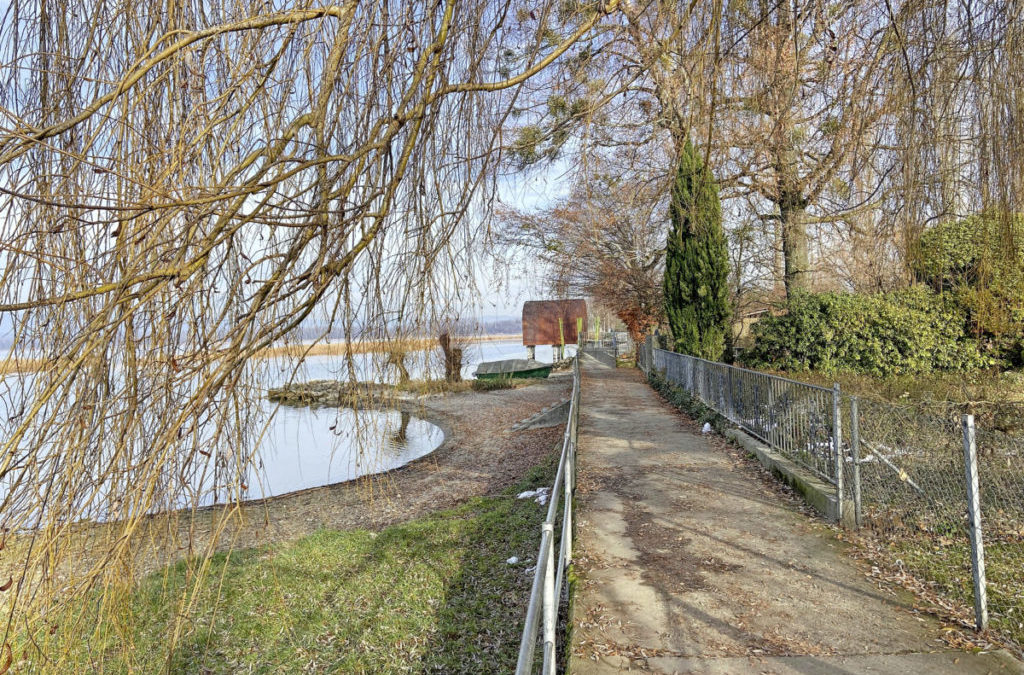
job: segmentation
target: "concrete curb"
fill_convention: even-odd
[[[570,400],[566,399],[543,409],[539,412],[514,424],[511,428],[512,432],[520,431],[547,428],[564,424],[567,420],[570,407]]]
[[[724,432],[726,437],[735,442],[756,457],[765,468],[802,495],[807,503],[813,507],[829,522],[838,523],[839,510],[836,487],[819,478],[765,445],[760,441],[738,429],[728,429]],[[844,514],[843,525],[854,526],[854,515],[849,507]]]

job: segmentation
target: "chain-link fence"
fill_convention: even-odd
[[[649,373],[653,365],[654,336],[647,336],[643,343],[639,343],[636,347],[636,359],[637,367],[641,369],[644,373]]]
[[[638,352],[638,364],[648,373],[654,370],[769,446],[836,486],[836,497],[844,506],[840,507],[862,530],[877,552],[941,595],[963,607],[975,607],[977,624],[984,625],[987,614],[991,626],[1019,647],[1024,645],[1024,404],[962,404],[939,402],[893,403],[841,395],[838,385],[831,389],[644,346]],[[972,477],[977,482],[976,511],[970,511]]]
[[[977,445],[979,453],[979,476],[987,577],[988,606],[993,627],[1012,634],[1019,646],[1024,647],[1024,405],[998,405],[974,412],[978,420]]]
[[[858,520],[891,560],[962,606],[975,606],[976,622],[982,626],[987,611],[990,625],[1018,645],[1024,645],[1024,419],[1024,406],[1009,404],[963,404],[936,402],[901,404],[849,398],[851,445],[846,464],[848,495],[858,506]],[[971,542],[971,471],[977,475],[978,541]],[[980,602],[975,589],[975,576],[981,574],[977,587],[988,603]],[[973,426],[967,427],[967,413]]]

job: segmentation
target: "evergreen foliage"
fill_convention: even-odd
[[[972,333],[981,340],[983,348],[1010,365],[1019,366],[1024,362],[1024,216],[990,212],[940,224],[925,231],[920,238],[913,267],[917,278],[938,291],[949,291],[962,307]]]
[[[680,158],[669,207],[671,227],[667,242],[664,284],[665,310],[672,333],[675,351],[713,360],[721,360],[726,350],[731,311],[728,287],[728,258],[717,185],[712,174],[691,142],[687,141]]]
[[[786,315],[764,317],[752,328],[756,344],[743,355],[744,364],[752,367],[792,371],[811,370],[828,374],[848,372],[882,376],[970,370],[993,365],[994,359],[980,351],[978,342],[970,333],[963,309],[951,293],[937,293],[923,284],[906,289],[880,294],[820,293],[799,293],[789,300]]]

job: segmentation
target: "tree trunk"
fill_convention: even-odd
[[[389,352],[388,361],[397,370],[399,379],[399,384],[404,385],[410,383],[410,374],[405,364],[406,354],[405,350],[398,350],[396,349]]]
[[[461,374],[463,355],[463,350],[453,345],[449,334],[446,331],[439,336],[439,341],[444,357],[445,379],[448,383],[456,383],[461,381]]]
[[[806,203],[799,195],[784,195],[779,204],[782,229],[782,243],[784,263],[784,280],[787,298],[791,298],[795,291],[807,290],[810,285],[809,252],[808,236],[805,221]]]

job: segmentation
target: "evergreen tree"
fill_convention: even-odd
[[[725,353],[731,327],[728,285],[728,258],[717,185],[712,174],[691,142],[687,140],[680,158],[676,179],[673,185],[670,206],[671,230],[667,241],[664,286],[665,309],[674,340],[675,351],[713,360],[721,360]]]

